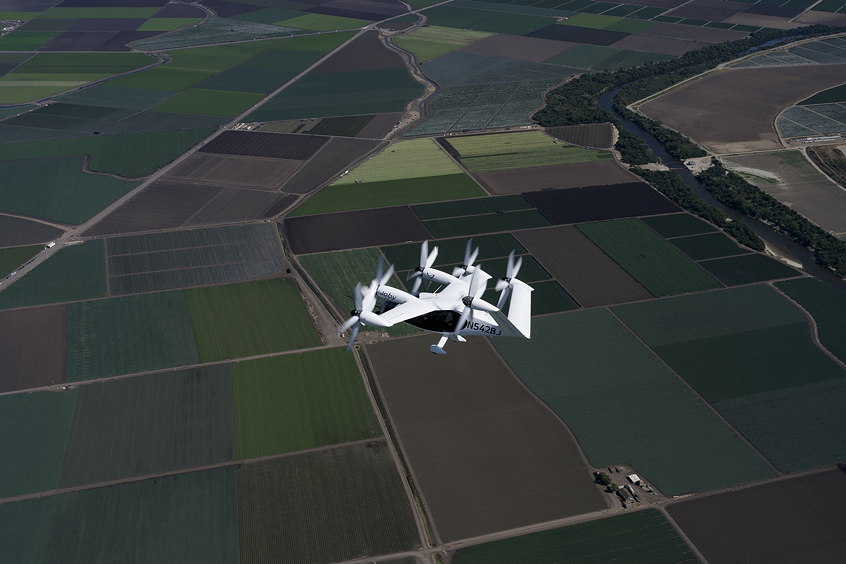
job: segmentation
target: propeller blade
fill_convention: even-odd
[[[472,267],[479,253],[479,249],[480,248],[476,247],[471,254],[469,258],[469,262],[466,263],[467,267],[468,268]]]
[[[417,296],[419,292],[420,287],[422,283],[422,278],[418,276],[415,281],[413,285],[411,290],[411,294]]]
[[[343,333],[358,322],[358,316],[353,316],[346,320],[343,324],[339,326],[338,331],[339,335]]]
[[[425,267],[429,252],[428,251],[428,240],[424,240],[421,246],[421,251],[419,265],[421,268],[425,268]]]
[[[431,268],[435,262],[438,255],[438,248],[436,245],[428,256],[424,266],[424,268]]]
[[[363,312],[372,312],[376,304],[377,281],[373,280],[370,285],[363,294],[362,301],[362,307],[359,309]]]
[[[492,304],[480,298],[476,298],[471,302],[470,306],[472,309],[484,311],[489,312],[494,312],[498,311],[498,308]]]
[[[465,268],[472,264],[471,254],[472,244],[473,239],[471,237],[466,243],[464,256],[464,260],[463,264]]]
[[[379,285],[385,285],[390,279],[393,275],[395,271],[394,266],[390,265],[388,269],[379,279]]]
[[[456,330],[459,331],[464,328],[465,324],[472,315],[472,307],[465,307],[462,311],[456,326]]]
[[[356,323],[353,327],[347,347],[348,350],[352,350],[358,333],[359,332],[360,324]]]
[[[517,273],[518,274],[522,264],[523,258],[521,255],[514,263],[513,268],[511,273],[508,277],[513,279],[517,277]]]
[[[381,252],[378,257],[377,264],[375,279],[379,281],[380,286],[382,284],[381,280],[384,269],[384,260]]]
[[[507,280],[503,279],[499,279],[497,282],[495,287],[496,291],[501,291],[508,287],[509,287],[509,283]]]
[[[474,270],[470,281],[469,290],[468,296],[471,298],[475,298],[479,287],[478,270]]]
[[[357,283],[354,291],[354,295],[355,307],[356,311],[361,311],[362,309],[363,291],[363,287],[361,283]]]

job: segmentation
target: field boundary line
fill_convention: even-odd
[[[683,530],[675,521],[663,505],[659,505],[655,507],[668,521],[676,532],[684,541],[697,558],[704,564],[709,564],[709,562]]]
[[[610,313],[615,320],[619,323],[643,346],[644,346],[655,359],[668,370],[714,414],[733,432],[758,456],[776,473],[776,476],[783,476],[786,474],[781,471],[742,433],[732,424],[708,401],[655,352],[637,333],[616,314],[611,307],[604,308]]]

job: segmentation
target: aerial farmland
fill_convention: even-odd
[[[846,285],[841,277],[798,257],[769,222],[717,209],[655,178],[723,166],[833,239],[844,237],[839,161],[846,131],[846,8],[840,0],[600,2],[581,0],[478,1],[258,0],[0,0],[0,542],[2,562],[233,562],[458,564],[584,562],[835,562],[846,552],[841,511],[846,447]],[[384,328],[364,320],[355,340],[338,325],[362,315],[370,281],[415,301],[444,288],[421,274],[429,267],[469,275],[474,265],[493,276],[472,298],[497,304],[500,281],[510,288],[515,263],[531,301],[531,339],[469,336],[430,351],[441,335],[404,323]],[[598,106],[589,85],[625,76],[615,87],[652,81],[659,88],[626,108],[673,128],[706,156],[631,159],[634,125]],[[682,85],[660,73],[696,68]],[[722,48],[737,55],[709,67]],[[561,112],[562,96],[583,106]],[[752,240],[735,224],[754,225]],[[397,304],[379,302],[380,316]]]

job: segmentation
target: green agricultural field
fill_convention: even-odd
[[[433,139],[427,138],[402,141],[390,144],[377,154],[367,160],[333,183],[335,185],[376,182],[414,178],[461,174],[462,170],[455,162]]]
[[[801,275],[796,270],[776,260],[760,254],[750,254],[741,256],[717,259],[700,262],[699,264],[727,286],[746,284],[768,280],[795,277]]]
[[[192,289],[185,291],[200,362],[237,358],[266,353],[321,345],[321,340],[305,307],[296,284],[291,279],[271,279],[243,283]]]
[[[671,524],[658,510],[649,509],[632,513],[562,528],[544,531],[487,543],[457,550],[452,560],[453,564],[510,564],[516,562],[530,562],[534,564],[556,564],[594,562],[611,562],[622,564],[636,564],[644,562],[673,564],[681,562],[696,562],[697,558]]]
[[[15,270],[37,254],[43,248],[39,245],[16,247],[0,249],[0,278]]]
[[[573,432],[594,467],[629,463],[647,480],[668,495],[717,489],[773,476],[772,470],[640,342],[605,309],[596,309],[533,319],[533,338],[529,341],[502,339],[492,341],[519,378],[566,423]],[[620,422],[625,422],[625,437],[619,436]]]
[[[307,35],[299,37],[287,38],[280,41],[274,48],[287,51],[307,51],[327,53],[333,50],[355,35],[356,31],[347,31],[343,32]]]
[[[822,345],[842,361],[846,362],[846,341],[843,337],[846,333],[846,293],[840,291],[826,283],[814,278],[802,278],[776,283],[776,287],[797,303],[813,317]]]
[[[748,253],[748,249],[740,247],[737,243],[722,233],[711,233],[674,239],[670,242],[674,245],[689,257],[694,260],[701,260],[734,255]]]
[[[198,47],[168,51],[167,53],[171,60],[168,64],[167,68],[191,71],[204,71],[219,72],[235,65],[267,49],[278,45],[279,39],[270,39],[257,41]]]
[[[35,51],[52,40],[60,34],[57,32],[37,32],[15,31],[17,32],[8,34],[0,38],[0,51]]]
[[[153,108],[154,111],[160,111],[230,117],[234,117],[261,100],[265,95],[260,93],[192,88],[182,92]]]
[[[215,74],[215,70],[194,70],[171,68],[167,66],[161,66],[116,78],[108,81],[108,87],[138,90],[153,90],[175,92],[183,90]]]
[[[613,143],[614,126],[610,123],[600,123],[596,124],[583,124],[577,125],[546,128],[546,132],[550,135],[554,137],[573,144],[590,147],[606,148],[610,148]]]
[[[323,189],[288,216],[294,216],[412,204],[461,198],[475,198],[486,194],[468,175],[458,174],[361,183],[361,185],[349,184],[334,184]]]
[[[5,289],[0,295],[0,309],[38,305],[100,297],[106,294],[104,247],[102,240],[94,240],[64,248],[31,271],[24,277]]]
[[[155,31],[157,32],[172,31],[198,23],[202,20],[199,18],[150,18],[141,25],[137,31]]]
[[[554,20],[548,17],[525,14],[510,13],[506,14],[499,14],[476,22],[469,26],[471,29],[494,33],[498,33],[516,35],[525,35],[534,31],[552,24]]]
[[[68,304],[67,325],[67,380],[77,381],[186,365],[197,363],[198,357],[186,300],[181,292],[166,292]]]
[[[381,432],[353,355],[344,348],[335,348],[306,353],[287,355],[233,364],[235,408],[235,457],[250,458],[381,436]]]
[[[413,53],[420,62],[424,62],[458,49],[491,35],[485,32],[434,26],[423,26],[394,38],[395,43],[402,48]]]
[[[0,160],[17,160],[35,158],[82,155],[89,155],[88,169],[99,172],[111,173],[130,178],[136,178],[146,176],[170,162],[213,132],[214,128],[202,128],[168,131],[144,132],[143,133],[55,140],[23,142],[5,145]]]
[[[77,400],[78,390],[66,390],[13,394],[0,396],[0,474],[3,478],[0,482],[0,498],[53,489],[58,487],[69,432]]]
[[[585,162],[590,162],[611,159],[611,152],[560,144],[544,133],[539,131],[448,138],[450,143],[460,154],[460,160],[467,170],[474,172]]]
[[[415,206],[412,208],[416,216],[422,220],[437,219],[512,211],[533,209],[535,207],[520,195],[507,195],[472,199]]]
[[[428,17],[428,24],[434,26],[440,26],[465,29],[471,28],[473,23],[495,16],[498,13],[486,10],[479,10],[461,7],[446,6],[438,6],[424,12]]]
[[[549,226],[550,222],[536,209],[460,217],[427,221],[423,223],[433,236],[437,238],[446,238],[504,231],[510,231]]]
[[[58,157],[8,161],[0,161],[0,177],[4,178],[3,197],[0,207],[3,211],[21,215],[37,217],[65,224],[81,224],[112,202],[136,187],[139,183],[123,181],[106,175],[84,173],[82,169],[84,162],[81,157]]]
[[[109,6],[103,7],[98,6],[96,7],[52,7],[40,15],[40,18],[50,19],[55,18],[61,19],[92,18],[150,18],[160,9],[156,7],[113,7]]]
[[[716,228],[712,225],[690,214],[684,213],[679,214],[663,215],[643,218],[640,221],[646,224],[663,237],[667,238],[698,234],[715,232]]]
[[[369,24],[370,22],[365,20],[336,16],[311,13],[272,23],[286,27],[302,29],[314,31],[325,31],[342,30],[360,28]]]
[[[651,230],[635,219],[622,220],[584,224],[577,226],[581,231],[652,293],[658,297],[681,293],[721,287],[714,279],[670,244],[659,237]]]
[[[604,29],[613,24],[623,21],[623,18],[596,14],[581,13],[560,22],[569,26],[583,27],[597,29]]]
[[[800,105],[806,105],[841,102],[846,102],[846,84],[831,88],[818,93],[798,103]]]

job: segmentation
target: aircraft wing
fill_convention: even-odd
[[[439,309],[438,305],[431,301],[415,300],[410,300],[400,304],[386,312],[378,315],[380,321],[384,322],[386,328],[394,325]]]

